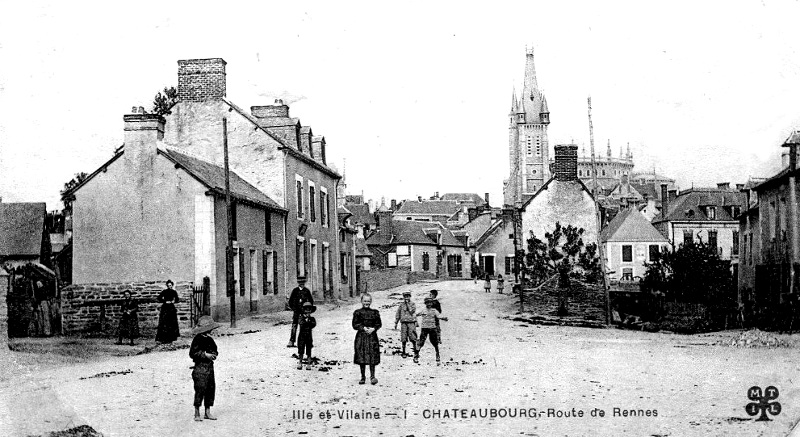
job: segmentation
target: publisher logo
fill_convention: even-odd
[[[747,413],[751,416],[761,415],[755,421],[768,421],[773,420],[768,417],[768,413],[775,416],[781,413],[781,404],[774,400],[778,398],[779,392],[777,388],[773,386],[769,386],[763,390],[759,386],[754,386],[749,389],[747,394],[749,400],[753,401],[745,406]]]

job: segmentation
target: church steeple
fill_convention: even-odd
[[[522,105],[525,113],[526,119],[528,123],[540,120],[540,115],[542,107],[542,101],[543,97],[541,92],[538,87],[534,59],[534,53],[533,48],[526,49],[526,59],[524,85],[522,96]]]

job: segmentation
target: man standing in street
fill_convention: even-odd
[[[294,349],[299,319],[303,311],[303,303],[310,302],[312,306],[314,303],[312,293],[309,289],[305,287],[306,278],[303,276],[297,278],[298,286],[293,289],[290,295],[288,304],[290,309],[293,313],[290,341],[286,346]]]

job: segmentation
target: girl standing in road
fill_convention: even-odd
[[[504,288],[504,278],[502,274],[498,274],[497,283],[497,289],[499,294],[503,294]]]
[[[491,275],[487,273],[484,276],[484,288],[486,293],[490,293],[491,285]]]
[[[167,288],[160,293],[157,299],[162,305],[160,311],[156,341],[162,343],[170,343],[176,340],[180,335],[178,323],[177,312],[175,305],[179,301],[177,291],[173,289],[174,283],[171,279],[166,282]]]
[[[372,296],[366,293],[361,296],[362,308],[355,311],[353,315],[352,326],[357,332],[354,344],[354,363],[360,365],[361,377],[359,384],[365,384],[365,367],[369,364],[370,372],[370,381],[374,386],[378,382],[375,376],[375,366],[380,363],[380,346],[377,331],[382,325],[379,311],[370,308],[372,301]]]
[[[132,299],[131,291],[127,290],[123,292],[124,300],[120,305],[122,314],[118,330],[118,340],[117,344],[122,344],[123,338],[129,338],[131,347],[134,345],[134,339],[139,337],[138,312],[138,306],[135,300]]]

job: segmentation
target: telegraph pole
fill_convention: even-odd
[[[227,242],[225,254],[226,276],[226,290],[230,298],[230,328],[236,328],[235,301],[235,287],[233,257],[233,241],[235,237],[233,226],[233,215],[230,188],[230,178],[228,148],[227,119],[223,117],[222,121],[223,133],[224,173],[225,183],[225,195],[227,222]]]
[[[592,116],[591,97],[588,97],[588,114],[590,141],[591,163],[593,178],[593,188],[592,193],[595,204],[596,229],[598,241],[598,248],[601,271],[603,282],[603,286],[606,304],[606,324],[610,326],[611,318],[610,299],[608,281],[606,273],[605,250],[600,237],[602,225],[600,207],[597,197],[597,191],[598,187],[594,143]]]

